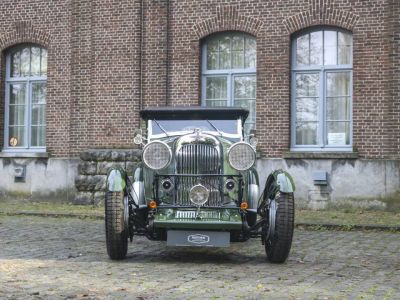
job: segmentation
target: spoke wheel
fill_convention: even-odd
[[[270,203],[269,208],[267,232],[265,234],[265,249],[268,260],[274,263],[281,263],[285,262],[289,254],[292,242],[294,227],[294,200],[293,193],[286,193],[278,192],[275,197]]]
[[[110,258],[116,260],[125,258],[127,253],[128,243],[128,223],[126,222],[128,211],[127,202],[122,191],[120,192],[111,192],[106,192],[105,207],[105,217],[106,237],[107,251]]]

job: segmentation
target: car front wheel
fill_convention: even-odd
[[[110,258],[117,260],[125,258],[127,253],[128,243],[128,227],[126,223],[126,208],[124,196],[124,192],[115,192],[107,191],[105,199],[105,219],[106,239],[107,251]]]
[[[274,263],[281,263],[285,262],[289,254],[292,242],[294,227],[294,198],[293,193],[287,193],[277,192],[275,199],[271,200],[270,203],[269,208],[267,232],[265,234],[265,249],[268,260]]]

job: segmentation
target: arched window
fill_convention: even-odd
[[[247,34],[236,32],[228,32],[211,36],[205,40],[202,50],[202,106],[237,106],[249,109],[250,113],[245,125],[245,130],[248,132],[255,127],[256,101],[256,38]]]
[[[304,31],[292,38],[292,86],[291,90],[292,100],[292,139],[291,143],[294,150],[317,150],[342,151],[351,150],[352,136],[352,33],[328,27]]]
[[[46,127],[46,105],[47,83],[47,50],[35,45],[23,45],[12,48],[6,55],[5,117],[5,138],[4,149],[13,151],[24,150],[44,151],[45,147]]]

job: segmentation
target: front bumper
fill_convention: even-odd
[[[242,227],[242,220],[240,212],[238,208],[202,208],[199,210],[195,208],[166,208],[158,207],[155,215],[154,224],[154,228],[179,229],[191,229],[214,230],[240,230]]]

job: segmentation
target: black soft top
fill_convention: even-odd
[[[189,106],[181,106],[179,107],[169,106],[167,107],[150,107],[140,110],[140,116],[145,120],[150,120],[154,119],[159,120],[200,120],[204,119],[213,120],[229,120],[241,118],[244,123],[249,113],[248,109],[233,107],[211,107]]]

